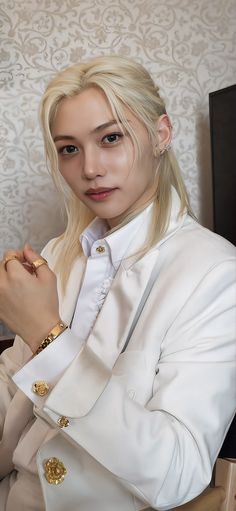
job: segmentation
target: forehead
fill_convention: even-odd
[[[93,87],[85,90],[74,96],[63,98],[60,102],[57,108],[56,114],[53,121],[52,126],[53,131],[54,131],[62,126],[66,127],[74,123],[80,122],[80,124],[89,125],[92,130],[97,127],[97,123],[104,123],[113,119],[114,119],[114,114],[106,96],[100,89]]]

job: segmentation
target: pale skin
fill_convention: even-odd
[[[138,160],[134,160],[134,147],[129,135],[123,132],[115,121],[110,107],[104,94],[97,89],[90,88],[71,98],[64,99],[59,106],[52,129],[52,133],[59,156],[59,168],[66,181],[79,198],[98,216],[107,220],[110,227],[118,225],[131,207],[135,209],[145,206],[154,196],[156,186],[153,179],[154,172],[158,165],[161,150],[171,142],[171,128],[168,116],[163,114],[158,120],[156,143],[155,149],[148,136],[146,127],[126,108],[125,115],[135,131],[139,141],[140,153]],[[9,261],[5,267],[3,260],[0,264],[0,320],[21,337],[34,353],[42,341],[60,320],[56,276],[47,265],[42,265],[34,272],[29,271],[31,263],[41,257],[27,243],[22,250],[9,250],[4,255],[4,259],[15,253],[19,258]],[[109,191],[103,195],[98,191],[103,188]]]

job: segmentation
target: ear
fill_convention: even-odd
[[[167,150],[168,150],[171,144],[172,140],[172,126],[169,118],[167,114],[162,114],[159,118],[157,122],[157,129],[156,133],[157,133],[155,150],[154,152],[156,157],[158,154],[158,152],[161,156]]]

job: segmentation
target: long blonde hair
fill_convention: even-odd
[[[104,92],[108,100],[115,118],[122,123],[133,141],[136,152],[138,152],[138,141],[131,127],[124,115],[124,106],[128,107],[133,114],[145,125],[150,137],[150,142],[154,143],[156,136],[156,124],[159,117],[166,113],[164,101],[160,96],[158,88],[145,68],[132,60],[122,56],[112,55],[97,57],[87,62],[72,66],[57,74],[55,78],[50,82],[42,98],[40,110],[41,123],[45,145],[46,155],[53,178],[64,199],[67,216],[67,226],[64,232],[58,240],[61,244],[60,254],[56,263],[56,268],[62,280],[62,284],[65,289],[71,268],[76,257],[82,253],[79,237],[82,232],[94,217],[93,213],[80,201],[66,184],[59,171],[57,151],[51,135],[52,125],[56,115],[58,106],[63,98],[75,96],[84,90],[91,87],[97,87]],[[174,186],[180,198],[180,215],[185,209],[192,215],[185,186],[175,157],[172,148],[161,156],[159,165],[156,195],[152,212],[153,217],[145,246],[145,252],[165,235],[168,224],[171,206],[171,186]],[[122,223],[122,225],[130,220],[134,213],[130,212]]]

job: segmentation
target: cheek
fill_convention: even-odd
[[[74,160],[66,161],[59,161],[59,171],[63,177],[64,177],[67,182],[73,182],[74,179],[78,178],[79,174],[79,170],[78,165]]]
[[[74,171],[71,170],[73,169],[68,169],[67,167],[63,166],[59,169],[61,175],[71,190],[78,196],[80,192],[81,187],[80,184],[79,173]]]
[[[119,174],[117,175],[123,174],[127,175],[132,168],[133,162],[133,153],[131,149],[128,144],[122,147],[120,146],[116,148],[115,147],[101,151],[99,159],[99,164],[108,172],[112,172],[113,170]]]

